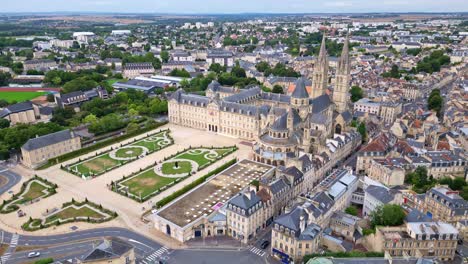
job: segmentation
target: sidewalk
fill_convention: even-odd
[[[188,248],[195,249],[235,249],[240,250],[246,247],[246,245],[237,240],[227,236],[213,236],[215,237],[211,237],[192,239],[186,242],[185,243]]]

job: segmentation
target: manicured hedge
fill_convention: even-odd
[[[159,209],[160,208],[171,202],[177,198],[188,192],[198,186],[205,182],[206,180],[212,176],[221,172],[236,163],[238,161],[235,159],[233,159],[214,170],[201,177],[189,184],[185,186],[181,189],[167,196],[156,203],[155,207]]]
[[[34,264],[46,264],[53,263],[54,261],[54,259],[52,258],[43,258],[45,259],[41,259],[34,262]]]
[[[380,257],[384,257],[384,253],[382,252],[365,252],[355,251],[352,251],[348,252],[327,252],[323,254],[315,254],[305,255],[303,259],[304,264],[305,263],[309,260],[313,258],[320,257],[325,257],[346,258],[367,258]]]
[[[192,176],[190,173],[189,175],[175,179],[174,182],[164,186],[160,189],[146,196],[141,199],[137,196],[133,194],[122,191],[118,188],[115,188],[115,185],[112,181],[111,186],[112,184],[111,190],[134,200],[141,203],[146,201],[157,195],[168,188]],[[189,150],[202,148],[205,149],[224,149],[230,147],[195,147],[189,146],[188,148],[178,151],[168,157],[165,157],[161,163],[169,160]],[[132,173],[128,176],[124,176],[116,182],[117,184],[145,171],[157,165],[157,162],[144,168],[140,168],[140,170]],[[238,146],[234,145],[231,151],[225,153],[216,159],[220,160],[234,152],[238,150]],[[197,171],[199,171],[209,166],[213,165],[213,163],[209,163],[199,167]]]
[[[26,231],[34,231],[50,227],[51,226],[56,226],[68,223],[79,222],[97,223],[101,223],[109,221],[116,218],[118,215],[117,213],[108,209],[104,208],[100,205],[91,202],[86,199],[86,200],[82,202],[77,202],[73,198],[71,202],[67,202],[62,205],[62,209],[67,207],[73,204],[73,205],[80,206],[86,204],[90,206],[95,208],[101,212],[108,214],[111,217],[109,218],[97,220],[88,218],[86,219],[81,218],[76,218],[63,221],[59,220],[43,225],[41,219],[34,219],[30,217],[28,221],[22,225],[22,229]],[[30,227],[33,222],[35,227]]]
[[[148,152],[147,155],[148,155],[161,150],[170,146],[174,144],[174,140],[171,136],[170,133],[170,129],[165,129],[167,130],[161,130],[152,134],[148,134],[145,138],[137,140],[136,139],[132,141],[125,144],[120,144],[120,146],[115,149],[111,149],[107,151],[96,153],[93,157],[89,157],[85,159],[81,160],[80,158],[76,163],[70,164],[65,167],[61,164],[61,169],[76,176],[81,177],[79,174],[74,171],[70,170],[70,171],[65,168],[68,167],[72,167],[84,161],[89,160],[113,151],[126,146],[129,146],[148,137],[155,136],[153,135],[159,134],[166,131],[167,132],[167,136],[171,142],[167,145],[156,150]],[[138,158],[136,157],[133,159],[129,160],[121,161],[120,165],[117,165],[99,173],[93,174],[92,177],[97,177],[103,174],[120,167],[125,165],[136,160]]]
[[[86,147],[51,159],[45,164],[37,169],[39,170],[44,169],[62,162],[66,161],[97,150],[114,144],[142,134],[148,132],[166,124],[168,122],[163,122],[157,124],[154,126],[149,127],[130,133],[124,135],[99,142],[91,146]]]
[[[18,210],[19,208],[18,204],[13,204],[9,206],[7,210],[3,210],[6,205],[15,200],[22,194],[23,194],[29,182],[36,180],[40,181],[52,187],[48,189],[49,193],[50,194],[42,198],[42,199],[46,198],[54,194],[56,194],[56,188],[58,188],[58,185],[51,182],[36,175],[34,177],[23,183],[19,192],[13,195],[11,199],[7,200],[4,200],[0,206],[0,213],[3,214],[7,214]]]

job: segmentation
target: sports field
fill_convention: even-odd
[[[33,99],[39,96],[41,96],[47,94],[47,92],[27,92],[7,91],[0,91],[0,99],[2,100],[6,100],[7,102],[11,102],[15,101],[17,102],[21,102]]]

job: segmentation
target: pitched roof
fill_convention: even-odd
[[[309,96],[308,92],[307,91],[305,82],[304,78],[299,78],[296,82],[294,91],[293,92],[291,95],[291,97],[296,98],[308,98]]]
[[[83,258],[82,262],[84,263],[89,262],[93,262],[97,261],[102,260],[112,259],[121,257],[124,254],[133,249],[132,245],[126,242],[119,239],[113,238],[114,239],[104,241],[99,245],[93,249]]]
[[[66,141],[75,137],[77,137],[74,133],[67,129],[68,130],[64,130],[53,133],[38,137],[30,139],[22,146],[22,149],[29,151],[42,148],[50,145]]]

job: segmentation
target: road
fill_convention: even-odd
[[[4,166],[5,165],[0,165],[0,176],[6,178],[7,182],[6,183],[1,185],[0,188],[0,195],[6,192],[19,182],[21,180],[21,176],[9,170],[8,167]]]
[[[4,243],[10,244],[10,247],[22,247],[41,248],[33,250],[41,252],[41,257],[53,257],[59,259],[64,259],[81,256],[92,248],[92,245],[97,243],[106,237],[118,237],[127,241],[135,247],[136,254],[141,258],[152,253],[157,251],[163,247],[160,244],[149,238],[129,230],[122,228],[98,228],[98,229],[79,231],[75,231],[65,234],[45,236],[39,236],[21,235],[18,237],[14,234],[2,231],[0,231],[0,240]],[[8,263],[24,263],[25,255],[30,251],[12,253],[2,259]]]
[[[43,236],[18,235],[2,231],[0,231],[0,242],[10,244],[9,253],[2,257],[2,263],[15,264],[24,263],[28,261],[27,254],[32,251],[36,251],[41,253],[40,259],[50,257],[60,261],[77,258],[81,258],[106,237],[117,237],[126,241],[134,246],[138,263],[148,264],[152,261],[160,260],[165,260],[169,263],[198,263],[202,264],[219,263],[227,264],[246,263],[261,264],[268,263],[272,263],[268,257],[268,252],[255,250],[251,247],[242,249],[193,249],[171,250],[165,247],[145,236],[123,228],[99,228],[97,229],[71,232],[66,234]],[[29,248],[29,250],[14,252],[16,247]]]

